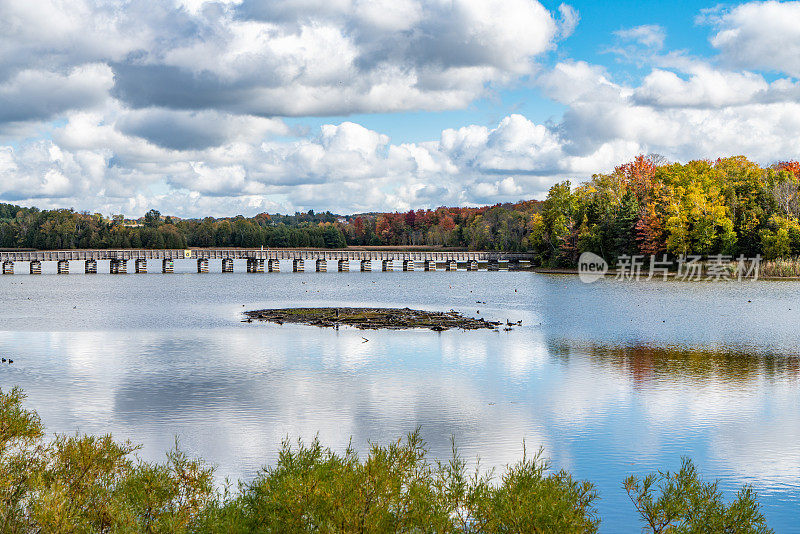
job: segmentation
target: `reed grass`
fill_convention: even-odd
[[[762,261],[759,268],[759,276],[764,277],[787,278],[800,277],[800,257],[793,257],[791,258],[782,258]]]

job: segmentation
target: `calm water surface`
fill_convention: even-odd
[[[681,455],[691,455],[705,476],[719,479],[726,492],[749,482],[759,491],[769,523],[779,532],[800,532],[797,509],[800,502],[800,338],[800,284],[791,282],[693,283],[625,283],[608,280],[585,286],[575,277],[512,272],[190,274],[0,276],[0,352],[16,361],[0,368],[0,387],[22,386],[50,432],[109,433],[144,444],[140,456],[159,461],[178,436],[183,448],[216,464],[218,477],[250,479],[263,464],[274,462],[281,439],[319,435],[323,443],[341,451],[350,440],[363,452],[370,441],[384,443],[420,426],[434,457],[448,457],[452,435],[467,458],[481,457],[481,465],[501,467],[520,458],[523,438],[530,449],[542,445],[555,465],[598,484],[604,532],[637,531],[634,511],[619,483],[627,474],[679,467]],[[459,311],[496,320],[522,320],[523,326],[508,332],[357,331],[240,323],[242,310],[298,305],[404,306]],[[176,267],[188,271],[195,266],[188,261]]]

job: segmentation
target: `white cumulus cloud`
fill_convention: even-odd
[[[712,15],[706,19],[716,27],[716,33],[710,39],[711,44],[720,51],[722,59],[735,67],[759,70],[768,70],[788,74],[797,78],[800,74],[800,2],[794,1],[788,2],[768,1],[766,2],[749,2]]]

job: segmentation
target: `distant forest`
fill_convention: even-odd
[[[541,201],[527,201],[513,204],[476,208],[443,208],[395,213],[377,213],[349,216],[310,212],[285,215],[263,213],[251,218],[240,216],[225,218],[179,219],[152,210],[140,219],[130,220],[120,215],[111,217],[68,209],[42,210],[0,203],[0,248],[64,249],[83,248],[149,248],[224,247],[293,247],[342,248],[352,245],[380,246],[385,245],[426,245],[481,249],[526,250],[531,216],[538,211]]]
[[[800,196],[798,189],[800,166],[795,160],[762,167],[742,156],[671,164],[657,156],[638,156],[634,161],[617,167],[612,174],[597,174],[576,188],[567,181],[552,186],[545,201],[533,200],[475,208],[450,208],[341,216],[330,213],[260,214],[253,217],[178,219],[152,210],[137,220],[65,209],[43,210],[0,203],[0,247],[45,249],[114,248],[258,247],[302,247],[341,248],[351,245],[407,245],[532,252],[542,266],[574,266],[581,251],[592,251],[612,262],[621,255],[654,254],[747,255],[759,254],[768,259],[800,255]]]

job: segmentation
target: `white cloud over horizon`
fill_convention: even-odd
[[[768,70],[796,77],[800,76],[800,28],[797,23],[800,18],[800,1],[780,2],[772,0],[764,2],[749,2],[719,13],[715,13],[706,18],[713,25],[717,33],[711,37],[710,44],[721,52],[721,59],[727,64],[738,68]]]
[[[552,14],[536,1],[410,0],[387,2],[288,0],[281,2],[186,0],[176,3],[47,0],[38,10],[19,0],[1,0],[0,9],[0,199],[44,208],[65,207],[139,216],[151,207],[180,216],[253,214],[262,211],[327,210],[343,213],[452,205],[475,205],[542,197],[553,183],[564,179],[581,180],[596,172],[605,172],[641,153],[658,153],[675,160],[743,154],[762,163],[800,157],[800,54],[800,32],[783,22],[800,10],[800,2],[753,2],[701,15],[718,57],[701,58],[666,49],[667,31],[655,23],[615,31],[622,44],[610,50],[622,61],[644,65],[642,79],[622,77],[597,64],[556,54],[560,40],[580,30],[580,12],[565,4]],[[352,121],[332,122],[306,132],[288,125],[284,117],[400,112],[461,109],[503,88],[522,85],[564,107],[562,117],[540,123],[514,112],[493,123],[458,125],[425,142],[405,142]]]

